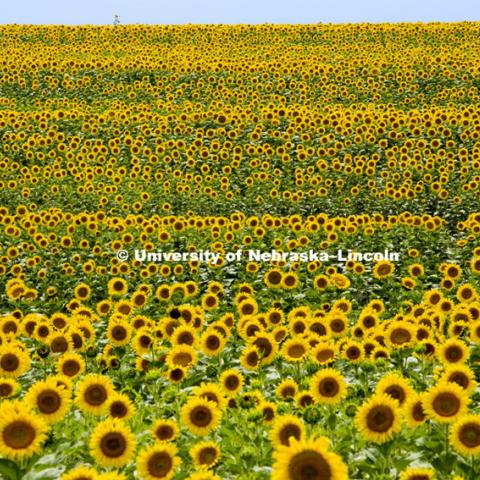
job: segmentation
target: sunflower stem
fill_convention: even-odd
[[[449,447],[449,434],[448,436],[449,431],[449,427],[448,423],[444,423],[444,460],[445,466],[448,470],[447,474],[448,473],[450,473],[450,469],[448,469],[448,465]]]

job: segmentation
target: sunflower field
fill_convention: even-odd
[[[0,25],[0,478],[7,480],[478,480],[480,476],[480,55],[480,22],[422,24],[103,26]],[[396,253],[396,257],[372,255],[367,252]]]

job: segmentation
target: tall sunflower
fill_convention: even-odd
[[[359,407],[355,419],[357,427],[362,435],[366,440],[378,443],[383,443],[391,439],[397,433],[401,430],[401,412],[397,401],[386,394],[378,395],[373,396]]]
[[[181,415],[182,421],[193,434],[201,436],[207,435],[212,431],[216,429],[221,418],[221,412],[214,402],[205,399],[200,397],[191,397],[181,409]]]
[[[342,401],[347,396],[347,385],[343,376],[336,370],[328,368],[319,371],[310,379],[310,392],[317,402],[331,404],[336,404]]]
[[[40,452],[42,443],[46,440],[47,432],[48,428],[46,422],[38,415],[29,412],[25,405],[17,401],[14,402],[6,401],[0,406],[0,455],[7,458],[14,460],[30,457],[35,454]]]
[[[466,413],[467,407],[469,402],[469,398],[465,391],[460,386],[455,383],[449,382],[440,382],[428,390],[424,395],[422,399],[422,405],[427,415],[431,418],[439,422],[448,423],[452,423],[460,416]]]
[[[160,479],[167,480],[172,478],[181,462],[181,458],[177,456],[177,448],[172,444],[158,443],[145,449],[139,454],[136,461],[137,471],[141,479],[146,480],[153,480]]]
[[[469,414],[460,417],[452,426],[449,439],[450,443],[456,451],[465,456],[480,456],[480,415]]]
[[[289,446],[280,446],[274,453],[274,463],[272,471],[271,480],[300,480],[307,479],[330,480],[348,480],[348,471],[347,467],[339,455],[328,450],[328,442],[324,438],[318,439],[312,439],[305,440],[292,440]]]
[[[121,467],[129,463],[133,456],[136,444],[134,436],[127,426],[120,420],[116,419],[109,419],[99,423],[92,432],[89,445],[91,455],[100,466],[115,468]]]

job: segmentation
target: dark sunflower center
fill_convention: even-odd
[[[370,430],[379,433],[383,433],[388,431],[392,426],[394,422],[394,415],[391,409],[387,406],[380,406],[372,407],[367,416],[367,425]]]
[[[211,447],[206,447],[201,450],[199,454],[199,463],[202,465],[208,465],[212,464],[215,460],[217,455],[216,452],[215,448]]]
[[[385,391],[388,395],[397,400],[398,400],[401,405],[404,401],[405,401],[406,397],[405,391],[400,386],[396,385],[390,385]]]
[[[10,423],[4,428],[3,433],[3,440],[6,445],[11,448],[16,450],[20,449],[24,449],[31,445],[35,438],[36,432],[32,425],[22,420],[18,420]]]
[[[460,440],[463,444],[469,448],[475,448],[480,446],[480,424],[472,422],[463,425],[459,431],[458,435]]]
[[[343,331],[345,325],[343,321],[339,320],[335,320],[331,322],[330,326],[332,330],[336,333],[339,333]]]
[[[62,366],[62,371],[65,375],[70,376],[75,376],[80,371],[80,367],[79,363],[75,360],[71,359],[64,362]]]
[[[107,392],[105,388],[101,385],[90,385],[86,390],[84,396],[86,402],[91,405],[98,406],[102,404],[106,401],[107,397]]]
[[[460,400],[452,393],[445,392],[437,395],[433,401],[433,408],[438,415],[444,417],[450,417],[456,415],[460,409]]]
[[[259,338],[255,340],[254,344],[259,350],[263,357],[267,357],[271,354],[272,350],[272,346],[268,340],[263,338]]]
[[[160,426],[156,431],[156,435],[159,440],[167,440],[172,438],[174,433],[172,428],[170,426],[166,425],[164,426]]]
[[[144,348],[148,348],[150,347],[152,343],[152,339],[147,335],[142,335],[140,338],[140,345]]]
[[[126,405],[121,401],[114,401],[110,406],[110,412],[112,416],[118,418],[122,418],[126,416],[128,412],[128,409]]]
[[[332,479],[332,471],[330,466],[326,459],[318,452],[311,450],[305,450],[295,455],[290,461],[288,468],[289,478],[293,480],[328,480]]]
[[[37,400],[37,404],[38,408],[42,413],[47,414],[51,414],[57,411],[60,407],[61,403],[61,399],[59,394],[56,391],[48,389],[50,390],[45,390],[38,395]]]
[[[7,353],[2,356],[2,357],[0,361],[0,367],[4,370],[8,372],[12,372],[16,370],[19,366],[20,362],[17,356],[13,353]]]
[[[4,384],[0,384],[0,397],[7,397],[11,395],[13,391],[13,389],[11,385],[6,383],[2,383]]]
[[[164,452],[156,452],[148,459],[147,466],[148,471],[152,477],[161,478],[165,477],[170,471],[172,469],[173,463],[172,459],[168,453]]]
[[[298,358],[302,357],[305,353],[305,348],[301,345],[293,345],[288,349],[288,353],[290,357],[294,358]]]
[[[246,360],[249,366],[255,366],[258,364],[259,358],[257,352],[253,351],[255,352],[252,352],[248,355]]]
[[[406,329],[400,328],[398,328],[393,331],[391,335],[391,339],[392,343],[397,344],[402,344],[410,341],[411,337],[411,336],[410,332]]]
[[[218,337],[214,335],[207,337],[207,342],[206,342],[209,349],[214,350],[218,349],[220,345],[220,341]]]
[[[462,372],[455,372],[450,375],[449,380],[451,382],[457,383],[457,384],[463,388],[467,388],[469,383],[469,380],[467,376]]]
[[[235,390],[238,388],[239,384],[239,380],[235,375],[231,375],[230,377],[229,375],[225,381],[225,386],[226,386],[228,390]]]
[[[124,327],[120,325],[115,325],[117,326],[114,326],[111,332],[112,337],[117,341],[121,341],[125,339],[127,335],[127,331],[126,331],[125,327]]]
[[[68,349],[68,344],[67,340],[63,337],[57,337],[52,341],[51,346],[52,352],[57,353],[62,353],[67,351]]]
[[[192,411],[190,415],[190,419],[193,424],[200,427],[204,427],[210,424],[212,420],[212,414],[209,408],[202,406],[196,406]]]
[[[282,278],[280,273],[278,272],[270,272],[268,275],[268,280],[271,284],[276,285],[278,285],[281,281]]]
[[[316,357],[317,360],[322,363],[327,361],[333,358],[333,351],[329,349],[324,349],[317,352]]]
[[[189,365],[192,361],[192,359],[191,355],[187,352],[181,352],[176,354],[174,358],[174,362],[176,365],[185,366]]]
[[[178,338],[178,343],[181,344],[185,344],[192,345],[194,341],[194,338],[190,332],[183,332]]]
[[[349,347],[347,350],[347,357],[350,359],[354,359],[352,360],[359,358],[361,354],[360,349],[356,347]]]
[[[124,437],[121,433],[117,432],[110,432],[103,436],[100,443],[100,447],[103,454],[107,457],[113,458],[117,458],[121,456],[125,451],[127,447],[127,443]]]
[[[294,437],[296,440],[300,440],[301,436],[301,430],[297,425],[291,424],[283,427],[283,428],[280,432],[279,436],[280,442],[284,445],[288,446],[290,437]]]
[[[339,391],[339,385],[335,378],[326,378],[322,379],[318,386],[318,391],[322,396],[327,397],[335,397]]]
[[[456,346],[451,346],[446,349],[446,357],[449,362],[455,362],[459,361],[462,357],[463,355],[462,350],[460,347]]]
[[[412,415],[415,420],[421,422],[419,421],[424,421],[426,417],[425,413],[423,409],[422,403],[420,401],[415,403],[412,410]]]

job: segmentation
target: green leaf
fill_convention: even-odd
[[[16,463],[10,460],[4,459],[0,459],[0,475],[7,480],[20,480],[22,477],[21,472]]]

